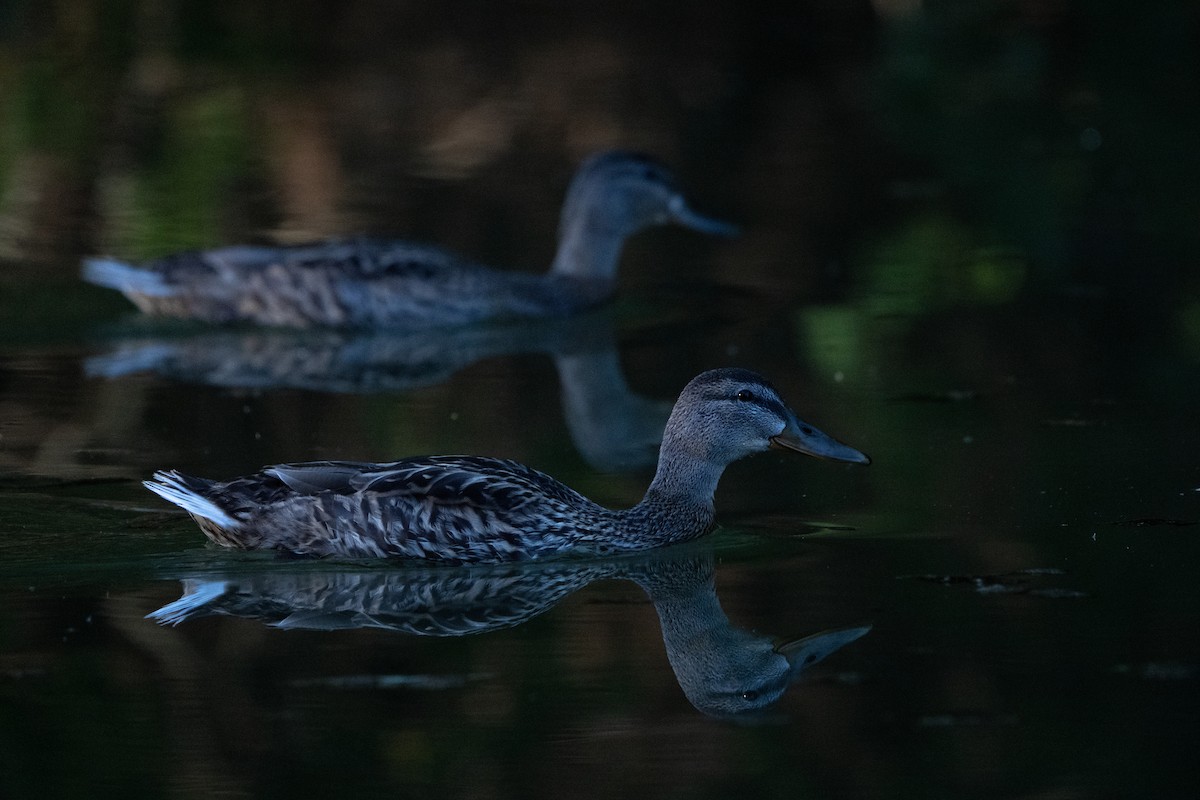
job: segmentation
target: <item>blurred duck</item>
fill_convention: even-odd
[[[425,559],[453,563],[482,563],[526,560],[568,553],[589,556],[643,550],[695,539],[711,529],[714,519],[713,494],[724,468],[740,458],[775,447],[833,460],[867,464],[868,457],[797,419],[762,375],[730,368],[706,371],[688,383],[674,406],[664,432],[656,474],[642,501],[628,510],[607,510],[543,473],[509,460],[468,456],[429,456],[382,464],[327,461],[271,466],[259,473],[223,483],[160,470],[145,487],[188,511],[211,541],[227,547],[325,557]]]
[[[122,291],[143,313],[221,323],[243,322],[286,327],[332,326],[412,328],[466,324],[496,318],[565,316],[604,302],[613,294],[621,249],[628,237],[647,227],[675,224],[708,234],[730,236],[737,232],[732,225],[696,214],[688,205],[671,172],[649,156],[613,150],[595,155],[582,164],[571,183],[561,214],[557,255],[548,273],[540,274],[496,270],[467,261],[438,247],[388,239],[356,238],[293,246],[237,246],[177,254],[137,267],[108,258],[87,259],[82,274],[88,282]]]

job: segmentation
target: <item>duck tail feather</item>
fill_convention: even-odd
[[[143,481],[144,486],[161,497],[179,506],[191,514],[209,521],[224,529],[234,529],[240,526],[240,522],[229,513],[201,494],[202,489],[207,488],[208,483],[172,470],[156,472],[151,480]]]
[[[174,288],[169,285],[161,273],[141,268],[111,258],[97,257],[84,259],[82,273],[83,280],[97,285],[118,290],[126,294],[131,293],[152,296],[169,296],[175,293]]]

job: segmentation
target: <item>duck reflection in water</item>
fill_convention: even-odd
[[[544,353],[552,358],[559,376],[564,416],[577,451],[596,469],[615,473],[654,466],[671,402],[647,398],[630,391],[621,367],[611,317],[604,309],[568,319],[514,321],[436,330],[389,331],[295,330],[232,330],[166,331],[125,337],[111,352],[86,359],[84,367],[88,376],[112,379],[147,371],[171,380],[243,391],[289,389],[346,394],[403,393],[439,384],[478,360],[522,354]]]
[[[752,720],[778,701],[807,668],[868,633],[870,625],[832,630],[781,643],[734,625],[723,612],[715,588],[715,566],[710,544],[680,546],[650,556],[575,563],[526,564],[467,568],[389,567],[360,571],[302,569],[298,571],[270,570],[248,576],[184,579],[184,596],[147,616],[170,626],[203,616],[218,615],[255,619],[281,629],[334,630],[374,628],[421,636],[454,637],[513,628],[549,610],[572,593],[602,578],[634,581],[647,594],[658,615],[668,660],[687,699],[701,712],[715,717]]]

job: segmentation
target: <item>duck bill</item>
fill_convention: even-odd
[[[740,228],[734,224],[702,215],[691,209],[681,195],[676,194],[670,200],[668,210],[670,220],[681,226],[706,234],[728,238],[734,237],[740,234]]]
[[[808,636],[776,645],[774,649],[787,660],[790,668],[790,675],[793,680],[806,668],[822,660],[838,650],[860,638],[872,630],[872,625],[830,630]]]
[[[769,440],[772,448],[797,452],[823,459],[870,465],[870,458],[865,454],[835,439],[805,423],[801,423],[793,417],[783,431]]]

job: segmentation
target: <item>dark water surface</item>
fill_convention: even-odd
[[[764,20],[722,5],[682,22],[656,7],[598,17],[528,5],[443,20],[416,13],[379,23],[371,3],[350,3],[298,23],[282,11],[151,11],[120,4],[52,13],[16,5],[0,75],[0,469],[0,797],[785,797],[1187,798],[1200,791],[1199,481],[1196,411],[1200,341],[1195,140],[1195,70],[1156,71],[1173,56],[1193,65],[1197,14],[1183,3],[1131,21],[1114,8],[991,4],[953,14],[889,4],[805,9]],[[770,453],[733,465],[716,494],[720,530],[699,543],[634,558],[497,568],[288,561],[209,548],[193,524],[139,485],[158,467],[226,478],[279,461],[467,453],[518,458],[612,507],[635,504],[651,477],[657,436],[676,393],[698,371],[730,364],[765,372],[802,417],[872,456],[867,469]],[[76,278],[80,256],[101,252],[135,260],[189,247],[373,231],[444,244],[486,262],[532,269],[551,261],[557,208],[574,165],[592,149],[645,148],[675,165],[697,208],[741,222],[745,234],[728,243],[673,229],[641,233],[624,252],[618,302],[577,320],[418,334],[293,333],[154,324]],[[1144,62],[1096,44],[1124,29]]]

